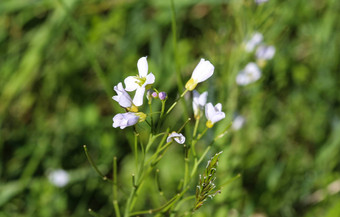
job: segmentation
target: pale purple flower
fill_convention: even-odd
[[[126,113],[122,113],[116,114],[113,118],[113,127],[115,128],[120,127],[120,129],[123,129],[129,126],[131,126],[137,124],[139,122],[139,118],[141,118],[136,114],[138,113],[128,112]]]
[[[242,128],[246,120],[245,119],[242,115],[237,115],[234,119],[232,123],[232,128],[236,131]]]
[[[267,0],[254,0],[256,4],[261,4],[269,1]]]
[[[261,43],[263,39],[263,35],[261,33],[257,32],[253,34],[250,40],[247,41],[245,45],[245,50],[248,52],[252,52],[255,48],[257,45]]]
[[[167,143],[171,142],[171,141],[175,140],[177,143],[182,144],[185,142],[185,137],[180,133],[172,132],[167,138]]]
[[[207,103],[205,106],[205,115],[208,121],[207,120],[206,126],[209,128],[213,127],[214,124],[219,121],[225,118],[225,114],[226,113],[222,112],[222,105],[223,104],[219,103],[214,106],[213,105],[212,103]]]
[[[128,93],[127,93],[123,87],[122,83],[121,82],[116,86],[114,86],[114,90],[116,91],[117,95],[112,97],[113,99],[119,103],[119,105],[123,107],[124,108],[129,108],[133,106],[132,100]]]
[[[48,176],[49,181],[54,185],[58,187],[63,187],[68,184],[69,180],[69,175],[65,170],[61,169],[56,169],[58,170],[54,170],[49,173]]]
[[[257,59],[264,60],[268,60],[273,58],[275,54],[275,50],[276,51],[274,46],[271,46],[261,45],[257,48],[256,53],[256,55]]]
[[[259,68],[256,64],[256,63],[251,62],[249,63],[248,63],[244,69],[245,70],[240,71],[236,78],[236,83],[239,85],[244,86],[254,82],[258,80],[261,76],[261,72]]]
[[[208,92],[206,91],[201,94],[195,90],[193,92],[193,101],[192,103],[194,114],[195,119],[199,119],[201,117],[202,113],[203,110],[207,100]]]

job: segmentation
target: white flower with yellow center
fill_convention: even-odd
[[[221,103],[216,104],[215,107],[214,107],[212,103],[207,103],[205,106],[205,113],[207,120],[206,125],[208,128],[212,128],[215,123],[225,118],[225,114],[226,113],[222,112],[222,107]]]
[[[209,61],[205,60],[202,58],[198,64],[195,68],[189,81],[186,83],[185,88],[190,91],[194,90],[198,83],[200,83],[206,80],[213,75],[214,69],[214,67]]]
[[[193,92],[193,103],[192,103],[194,114],[195,119],[199,119],[202,115],[203,110],[207,100],[208,92],[206,91],[201,94],[199,94],[195,89]]]
[[[175,140],[177,143],[182,144],[185,142],[185,137],[180,133],[172,132],[167,138],[167,143],[171,142],[171,141]]]
[[[147,58],[143,57],[138,60],[137,65],[139,75],[135,76],[130,76],[125,79],[124,82],[126,86],[125,90],[128,91],[136,91],[133,101],[133,104],[137,106],[141,106],[143,103],[143,99],[145,91],[147,88],[148,90],[152,83],[153,84],[155,80],[155,76],[151,73],[147,74],[148,72],[148,67]]]

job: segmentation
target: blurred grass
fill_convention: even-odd
[[[120,197],[124,198],[128,193],[134,168],[130,147],[133,134],[126,130],[127,139],[121,136],[121,130],[111,128],[113,115],[121,110],[112,104],[113,86],[126,77],[137,72],[136,63],[139,57],[148,55],[149,69],[156,75],[156,86],[166,91],[173,100],[178,92],[176,70],[180,72],[183,82],[188,78],[201,57],[208,59],[216,66],[214,77],[199,87],[200,91],[209,89],[209,100],[223,103],[228,119],[218,125],[215,132],[209,132],[206,140],[197,145],[200,152],[214,135],[222,131],[237,111],[247,119],[245,127],[236,132],[231,132],[217,143],[213,151],[224,150],[218,170],[220,182],[241,172],[241,179],[224,188],[221,194],[205,204],[195,216],[248,216],[259,213],[269,216],[338,216],[339,194],[326,194],[323,200],[312,203],[307,203],[315,191],[327,189],[328,185],[339,178],[340,122],[339,118],[340,86],[339,64],[340,30],[339,18],[340,4],[337,0],[307,1],[271,1],[258,6],[252,1],[175,1],[177,39],[176,60],[174,56],[170,1],[131,1],[23,0],[5,0],[0,3],[0,216],[88,216],[87,208],[92,208],[104,216],[113,215],[111,203],[110,185],[102,181],[91,169],[82,150],[82,145],[87,144],[91,154],[104,173],[111,174],[112,157],[117,155],[120,175]],[[255,31],[263,32],[265,42],[274,45],[277,51],[273,60],[268,62],[259,81],[246,87],[237,87],[234,76],[254,57],[243,50],[243,42]],[[182,152],[175,147],[159,166],[164,193],[168,199],[175,189],[182,174],[181,167]],[[71,182],[61,190],[48,183],[46,174],[54,168],[62,168],[70,172]],[[147,209],[150,203],[159,206],[163,200],[154,196],[148,197],[147,192],[154,192],[154,181],[150,180],[145,189],[146,201],[138,201],[137,208]],[[169,122],[173,127],[181,118],[182,108],[178,108]]]

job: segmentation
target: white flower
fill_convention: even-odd
[[[69,181],[69,175],[66,171],[61,169],[57,169],[49,173],[48,176],[49,181],[54,185],[58,187],[64,187]]]
[[[193,92],[193,103],[192,103],[194,114],[195,119],[199,119],[201,117],[202,113],[203,110],[207,100],[208,92],[206,91],[201,94],[199,94],[195,89]]]
[[[250,40],[246,42],[245,46],[245,50],[248,52],[252,52],[255,48],[257,45],[261,43],[263,39],[263,35],[261,33],[257,32],[253,34]]]
[[[189,90],[190,91],[194,90],[198,83],[202,82],[206,80],[213,75],[214,69],[214,67],[209,61],[205,60],[202,58],[198,64],[195,68],[189,81],[186,83],[185,88]]]
[[[123,87],[122,83],[121,82],[116,86],[114,86],[114,90],[116,91],[117,95],[112,97],[114,100],[118,102],[121,107],[126,108],[130,111],[134,111],[134,112],[138,111],[137,107],[134,105],[130,96],[125,90]]]
[[[205,114],[208,121],[206,122],[206,126],[209,128],[213,127],[214,124],[219,121],[225,118],[225,114],[226,113],[222,112],[222,107],[221,103],[216,104],[215,107],[214,107],[212,103],[207,103],[205,106]]]
[[[232,128],[237,131],[238,130],[242,128],[245,122],[245,118],[243,116],[239,115],[237,115],[234,119],[232,124]]]
[[[257,59],[267,60],[272,59],[275,54],[275,47],[273,46],[260,45],[257,49],[256,51],[256,55]]]
[[[259,68],[256,64],[252,62],[247,64],[244,70],[240,71],[236,78],[236,83],[239,85],[244,86],[256,81],[261,77],[261,72]]]
[[[267,0],[254,0],[256,4],[261,4],[269,1]]]
[[[185,137],[180,133],[172,132],[167,138],[167,143],[171,142],[171,141],[175,140],[177,143],[182,144],[185,142]]]
[[[137,113],[128,112],[126,113],[120,113],[114,116],[113,119],[113,127],[115,128],[120,127],[120,129],[123,129],[129,126],[135,125],[135,124],[139,122],[139,118],[140,118],[137,114]]]
[[[134,105],[139,106],[143,105],[143,97],[147,86],[153,84],[155,80],[155,76],[151,73],[147,74],[148,72],[148,65],[146,57],[143,57],[138,60],[137,65],[139,75],[135,76],[130,76],[125,79],[124,82],[126,86],[125,90],[128,91],[132,91],[136,90],[136,92],[133,101]]]

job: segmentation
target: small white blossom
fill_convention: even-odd
[[[259,68],[256,64],[252,62],[247,64],[244,70],[240,71],[236,78],[236,83],[239,85],[244,86],[254,82],[258,80],[261,76],[261,72]]]
[[[185,137],[180,133],[172,132],[167,138],[167,143],[171,142],[171,141],[175,140],[177,143],[182,144],[185,142]]]
[[[114,90],[116,91],[117,95],[112,97],[113,99],[119,103],[119,105],[123,107],[124,108],[130,108],[134,105],[133,104],[132,100],[129,94],[127,93],[123,87],[122,83],[121,82],[116,86],[114,86]]]
[[[61,169],[57,169],[49,173],[48,176],[49,181],[54,185],[58,187],[64,187],[69,181],[69,175],[65,170]]]
[[[257,45],[261,43],[263,39],[263,35],[261,33],[257,32],[253,34],[250,40],[247,41],[245,45],[245,50],[248,52],[252,52],[255,48]]]
[[[148,72],[148,67],[147,58],[143,57],[138,60],[137,65],[139,75],[135,76],[130,76],[125,79],[124,82],[126,86],[125,90],[128,91],[132,91],[136,90],[135,97],[134,95],[133,103],[137,106],[141,106],[143,103],[143,99],[145,91],[148,85],[149,85],[153,84],[155,80],[155,76],[151,73],[147,74]]]
[[[123,129],[129,126],[135,125],[135,124],[139,122],[139,118],[140,118],[137,114],[137,113],[128,112],[126,113],[120,113],[114,116],[113,119],[113,127],[115,128],[120,127],[120,129]]]
[[[194,90],[198,83],[200,83],[206,80],[212,76],[214,71],[214,67],[209,61],[205,60],[202,58],[198,64],[195,68],[189,81],[186,83],[185,88],[191,91]]]
[[[272,59],[275,54],[275,50],[276,51],[274,46],[271,46],[261,45],[257,48],[256,53],[257,60],[258,59],[263,60],[267,60]]]
[[[236,131],[242,128],[245,122],[245,118],[243,116],[239,115],[237,115],[234,119],[232,124],[232,128]]]
[[[214,107],[212,103],[207,103],[205,106],[205,115],[208,121],[207,120],[206,126],[209,128],[213,127],[214,124],[219,121],[225,118],[225,114],[226,113],[222,112],[222,107],[221,103],[216,104],[215,107]]]
[[[261,4],[269,1],[267,0],[254,0],[256,4]]]
[[[192,104],[194,113],[194,117],[197,119],[201,117],[202,113],[203,110],[207,100],[208,92],[206,91],[201,94],[199,94],[195,89],[193,92],[193,102]]]

